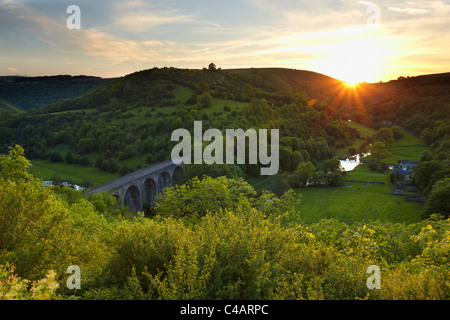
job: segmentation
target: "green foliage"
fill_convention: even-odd
[[[155,210],[158,215],[165,216],[188,218],[190,220],[195,220],[209,212],[217,212],[225,210],[233,210],[241,206],[245,208],[250,208],[249,198],[254,197],[257,193],[242,178],[236,180],[223,177],[213,178],[206,176],[201,179],[197,177],[190,180],[185,184],[168,188],[165,192],[161,200],[156,203]]]
[[[119,166],[116,160],[112,158],[109,159],[104,161],[103,161],[101,166],[105,171],[110,173],[114,173],[119,171]]]
[[[301,161],[322,161],[332,157],[332,152],[329,143],[334,143],[335,138],[327,135],[323,128],[330,120],[323,111],[307,104],[306,96],[299,88],[305,88],[306,82],[301,82],[287,70],[270,70],[279,79],[287,76],[288,82],[282,81],[288,88],[297,88],[291,92],[269,81],[270,76],[263,72],[259,76],[232,71],[208,71],[167,68],[160,69],[154,68],[109,81],[106,85],[80,97],[59,102],[34,111],[26,116],[19,115],[13,126],[0,129],[0,135],[5,134],[5,139],[0,146],[0,151],[4,151],[8,145],[20,143],[31,158],[45,160],[54,152],[59,152],[63,158],[71,151],[75,164],[85,156],[96,160],[102,157],[103,161],[95,162],[95,168],[114,174],[118,169],[101,163],[113,158],[138,165],[152,164],[167,159],[173,146],[170,142],[170,134],[174,129],[182,127],[192,130],[193,120],[203,119],[208,126],[221,129],[230,128],[279,128],[283,137],[292,138],[293,143],[282,147],[281,169],[293,172]],[[355,130],[340,122],[346,136],[353,137]],[[318,79],[319,75],[298,71],[299,76]],[[252,174],[254,168],[243,166],[241,174]],[[193,106],[186,101],[190,94],[194,100]],[[64,145],[67,149],[60,151],[60,145]],[[230,107],[224,113],[223,106]],[[82,165],[91,166],[85,161]]]
[[[211,106],[212,100],[212,96],[208,93],[210,92],[202,92],[197,98],[197,102],[200,106],[202,108],[207,108]]]
[[[54,271],[50,270],[46,276],[42,279],[37,281],[33,281],[30,286],[30,280],[22,279],[15,274],[13,265],[5,264],[7,265],[0,265],[0,300],[49,300],[60,299],[56,293],[59,286],[58,282],[55,280],[56,274]]]
[[[342,169],[339,159],[336,157],[332,158],[332,159],[324,161],[321,166],[322,170],[326,173],[336,172],[340,172]]]
[[[310,162],[308,161],[309,162],[304,162],[300,163],[290,178],[291,182],[291,186],[297,186],[302,187],[306,186],[311,183],[312,183],[316,176],[316,169],[314,165]]]
[[[391,128],[394,140],[398,140],[402,138],[404,136],[404,132],[399,128],[396,126],[395,126]]]
[[[65,268],[75,263],[83,269],[83,290],[75,294],[88,299],[449,299],[448,256],[449,251],[448,188],[448,159],[450,154],[447,88],[438,84],[406,87],[373,85],[365,96],[367,110],[354,111],[354,106],[347,101],[331,108],[326,101],[329,97],[317,84],[337,84],[313,74],[283,70],[197,71],[166,68],[141,71],[116,80],[90,94],[17,116],[12,127],[10,115],[0,130],[2,152],[9,145],[22,142],[33,158],[48,158],[57,152],[68,162],[81,163],[83,159],[97,159],[95,167],[125,174],[126,166],[157,162],[167,158],[171,148],[169,131],[184,125],[190,130],[192,121],[200,116],[209,126],[219,128],[278,128],[281,134],[280,149],[282,173],[274,179],[274,193],[264,190],[259,194],[243,180],[234,178],[258,171],[256,166],[186,166],[185,183],[168,189],[156,205],[156,217],[137,217],[121,206],[115,197],[105,193],[87,196],[67,188],[43,187],[28,171],[30,165],[21,147],[11,148],[9,154],[0,157],[0,266],[0,297],[59,299],[70,295],[64,287]],[[373,138],[365,139],[361,146],[372,146],[372,158],[394,163],[397,157],[411,159],[430,147],[416,170],[414,181],[428,198],[422,222],[415,213],[421,205],[401,202],[390,194],[388,176],[368,171],[347,173],[352,178],[368,181],[384,181],[385,185],[349,183],[347,188],[307,188],[301,189],[303,204],[289,186],[343,186],[344,179],[333,153],[334,149],[359,148],[360,130],[340,119],[360,119],[381,128],[390,119],[420,134],[429,146],[424,146],[419,138],[398,127],[380,129]],[[382,266],[382,291],[369,291],[365,285],[367,265]],[[54,163],[52,168],[72,165]],[[205,97],[204,110],[199,110]],[[388,157],[387,146],[393,155]],[[383,170],[381,163],[375,170]]]
[[[282,196],[285,192],[289,190],[290,186],[289,185],[288,179],[285,175],[277,174],[273,176],[272,176],[269,184],[266,189],[272,192],[278,196]]]
[[[447,178],[436,182],[433,187],[429,197],[427,200],[426,205],[424,209],[423,216],[425,218],[429,217],[433,214],[442,214],[447,219],[450,215],[450,203],[449,199],[450,195],[450,178]]]
[[[384,143],[385,145],[390,143],[398,139],[394,139],[394,137],[393,130],[390,128],[380,128],[374,137],[374,141],[376,142],[377,141]],[[398,136],[400,138],[398,132],[396,129],[397,134],[397,138]]]
[[[217,164],[208,165],[206,164],[202,164],[198,165],[194,164],[189,165],[189,164],[184,166],[182,176],[183,181],[186,182],[196,177],[201,178],[204,176],[208,176],[214,178],[224,176],[228,178],[234,178],[242,176],[242,170],[237,165]]]
[[[384,158],[388,157],[390,154],[386,146],[383,142],[377,141],[370,146],[370,151],[373,157],[375,157],[375,158],[377,162]]]
[[[434,160],[430,161],[421,162],[415,167],[414,171],[415,175],[414,176],[414,180],[416,184],[419,188],[423,190],[427,189],[427,187],[430,181],[430,177],[432,177],[434,173],[438,172],[442,168],[442,164],[438,161],[437,160]]]
[[[91,204],[82,198],[71,205],[64,201],[60,200],[50,188],[41,186],[39,180],[34,179],[26,172],[27,160],[20,155],[21,147],[10,150],[10,154],[2,159],[2,172],[0,179],[0,264],[14,262],[17,274],[28,279],[34,280],[44,277],[48,270],[55,270],[58,282],[68,266],[75,264],[85,268],[86,280],[95,272],[99,272],[97,262],[104,261],[108,253],[104,240],[106,226],[103,217],[98,215]]]
[[[28,170],[31,166],[31,164],[25,157],[23,148],[18,145],[17,144],[14,148],[10,148],[8,155],[0,155],[0,178],[7,180],[18,181],[32,178],[31,174],[29,174]]]
[[[377,170],[378,164],[374,161],[369,161],[367,165],[370,170],[372,171],[376,171]]]
[[[52,162],[62,162],[63,159],[62,158],[60,154],[61,153],[56,152],[54,152],[50,154],[49,159]]]
[[[121,175],[125,175],[129,173],[130,171],[130,170],[127,165],[126,162],[119,170],[119,174]]]
[[[64,288],[64,276],[66,267],[75,263],[82,269],[82,290],[74,295],[86,299],[345,299],[449,299],[448,258],[450,239],[450,221],[433,215],[430,219],[409,225],[377,221],[363,224],[359,222],[350,225],[334,220],[324,220],[309,226],[302,224],[297,208],[298,197],[291,190],[279,197],[267,191],[258,196],[254,190],[241,179],[214,178],[194,179],[184,186],[167,188],[158,218],[126,217],[117,200],[107,193],[85,196],[81,193],[67,188],[42,187],[39,182],[26,173],[27,161],[21,154],[21,148],[17,147],[2,157],[2,173],[0,182],[0,299],[63,299],[73,295]],[[382,291],[369,291],[366,286],[366,268],[373,263],[382,267]],[[185,208],[194,219],[185,220],[178,208]]]

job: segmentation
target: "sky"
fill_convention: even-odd
[[[206,67],[212,62],[223,69],[240,68],[282,67],[319,72],[347,82],[370,82],[387,81],[403,76],[450,72],[450,0],[409,1],[297,0],[187,0],[179,1],[107,0],[0,0],[0,75],[23,75],[32,76],[65,74],[107,77],[118,77],[137,71],[156,67],[199,68]],[[66,12],[70,5],[76,5],[80,10],[79,21],[73,11]],[[68,24],[80,21],[80,29],[68,28]]]

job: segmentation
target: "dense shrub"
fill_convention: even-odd
[[[26,171],[30,164],[22,155],[23,150],[18,146],[0,159],[0,299],[64,299],[75,296],[84,299],[399,299],[450,299],[449,282],[450,220],[436,215],[417,223],[408,225],[377,221],[350,225],[332,220],[324,220],[309,226],[302,224],[295,205],[296,196],[291,190],[279,197],[267,191],[258,195],[255,190],[242,180],[222,178],[196,178],[184,185],[168,188],[156,209],[157,216],[149,218],[134,214],[122,208],[112,195],[101,193],[87,197],[78,191],[57,187],[44,187]],[[71,265],[78,265],[82,271],[82,291],[70,292],[66,289],[66,268]],[[382,270],[381,290],[368,290],[366,269],[371,265],[379,265]]]

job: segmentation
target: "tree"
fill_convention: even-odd
[[[446,179],[436,182],[430,195],[426,203],[422,216],[423,218],[427,218],[434,214],[442,214],[446,218],[450,217],[450,178],[446,178]]]
[[[340,162],[338,158],[335,155],[335,157],[322,163],[322,167],[325,173],[334,172],[338,171],[338,172],[342,171],[342,167]]]
[[[182,175],[182,181],[186,182],[191,179],[197,177],[201,178],[203,176],[208,176],[214,178],[224,176],[228,178],[232,178],[239,177],[242,173],[238,169],[240,168],[236,165],[218,164],[207,165],[209,164],[193,164],[189,165],[185,165]]]
[[[440,161],[434,160],[430,161],[421,162],[415,167],[414,172],[414,181],[417,187],[424,191],[426,190],[428,185],[430,182],[430,178],[437,172],[442,169],[442,165]]]
[[[421,153],[420,161],[422,162],[429,161],[433,160],[434,157],[430,150],[426,150]]]
[[[308,161],[309,162],[303,162],[298,165],[297,169],[296,169],[291,177],[292,181],[295,186],[303,187],[308,185],[308,184],[312,183],[316,174],[316,167],[312,163]]]
[[[133,146],[131,145],[129,145],[126,147],[125,154],[128,159],[130,158],[134,158],[132,157],[136,156],[136,152]]]
[[[93,138],[83,138],[79,140],[77,147],[78,152],[82,155],[84,155],[90,153],[94,151],[96,147],[95,139]]]
[[[66,156],[65,158],[65,162],[68,164],[72,164],[74,161],[75,160],[72,153],[69,151]]]
[[[52,162],[61,162],[62,160],[62,158],[59,152],[54,152],[49,156],[49,160]]]
[[[21,146],[17,145],[14,148],[10,147],[8,155],[0,155],[0,178],[13,181],[23,179],[29,180],[33,178],[31,174],[27,171],[31,166],[31,162],[25,158],[24,154],[24,150]]]
[[[112,173],[118,172],[119,168],[119,166],[117,162],[114,158],[110,158],[110,159],[103,161],[101,168],[106,171]]]
[[[158,215],[177,217],[182,217],[195,220],[208,212],[215,213],[226,209],[230,210],[238,208],[239,206],[250,209],[249,199],[257,194],[250,185],[241,178],[236,180],[230,179],[223,177],[213,178],[205,176],[200,179],[197,177],[193,178],[183,185],[167,188],[162,198],[156,203],[155,210]]]
[[[402,130],[399,128],[395,126],[391,128],[393,134],[393,138],[396,140],[398,140],[402,138],[404,134]]]
[[[268,190],[272,192],[276,195],[280,197],[286,192],[290,189],[289,188],[288,180],[285,175],[278,174],[273,176],[270,183],[268,187]]]
[[[82,157],[81,157],[78,162],[80,165],[84,166],[88,166],[90,163],[89,158],[86,156]]]
[[[444,168],[437,171],[432,174],[429,178],[429,182],[427,186],[423,191],[424,191],[424,195],[428,196],[431,193],[432,189],[437,181],[442,180],[446,178],[450,178],[450,167],[444,167]]]
[[[326,132],[331,136],[337,139],[342,139],[346,138],[345,126],[342,120],[340,119],[330,123],[328,127],[326,128]]]
[[[375,134],[374,139],[374,141],[379,141],[384,143],[385,145],[394,141],[394,135],[392,129],[388,128],[382,128]]]
[[[197,85],[196,92],[199,95],[203,93],[204,92],[208,92],[209,94],[209,86],[208,82],[207,82],[203,80]]]
[[[389,168],[388,164],[386,163],[381,163],[377,166],[377,170],[380,172],[386,172]]]
[[[328,185],[331,186],[339,187],[345,185],[345,180],[341,172],[337,171],[333,171],[335,172],[328,173],[326,176],[326,177],[328,181]]]
[[[207,108],[211,106],[212,102],[212,97],[209,92],[206,92],[206,91],[202,93],[197,97],[197,102],[201,107],[202,108]]]
[[[119,173],[120,175],[124,175],[128,174],[130,170],[129,169],[126,163],[120,168]]]
[[[103,163],[104,159],[102,155],[99,155],[99,156],[96,161],[95,163],[95,167],[100,168],[102,165],[102,161]]]
[[[369,169],[369,170],[374,171],[376,171],[378,166],[376,162],[374,161],[369,161],[367,165]]]
[[[209,70],[216,70],[216,65],[214,63],[210,63],[208,67]]]
[[[297,167],[298,165],[303,159],[300,152],[298,151],[294,151],[294,153],[290,147],[280,146],[280,164],[281,170],[286,171],[290,171],[290,172],[294,171]]]
[[[104,234],[104,217],[95,212],[93,206],[85,200],[81,199],[69,206],[50,188],[42,186],[40,181],[27,172],[29,161],[23,156],[21,147],[17,146],[6,156],[0,156],[0,249],[0,289],[3,274],[1,264],[11,262],[15,264],[17,275],[32,280],[40,279],[46,275],[49,270],[53,269],[56,273],[59,281],[63,278],[68,266],[72,264],[84,266],[87,277],[94,276],[93,270],[98,267],[97,263],[107,257],[106,246],[100,239]]]
[[[388,157],[390,154],[386,146],[383,142],[377,141],[370,147],[370,151],[372,155],[376,160],[377,162],[384,158]]]

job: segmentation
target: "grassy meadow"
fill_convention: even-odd
[[[52,180],[55,175],[62,180],[72,182],[76,184],[80,184],[84,181],[89,181],[94,185],[99,185],[119,177],[119,174],[115,173],[108,173],[92,166],[84,166],[74,164],[70,165],[62,162],[58,163],[53,163],[47,160],[34,159],[30,161],[32,162],[31,172],[37,177],[43,180]]]
[[[298,207],[303,221],[308,224],[331,218],[347,223],[351,223],[355,221],[388,220],[399,223],[403,222],[408,224],[420,221],[420,214],[423,209],[423,204],[405,202],[403,197],[390,194],[391,190],[388,173],[379,173],[368,169],[366,165],[362,164],[346,174],[346,180],[357,180],[371,182],[384,182],[384,184],[373,184],[354,182],[349,182],[343,187],[309,188],[295,189],[296,193],[301,195],[301,202]],[[429,149],[424,143],[422,139],[404,131],[404,137],[388,145],[388,149],[391,155],[381,161],[386,163],[397,164],[398,160],[419,160],[422,152]],[[348,122],[348,124],[360,131],[362,137],[369,135],[373,135],[376,131],[353,122]]]
[[[388,148],[391,155],[381,161],[387,163],[397,164],[399,160],[410,160],[419,161],[421,155],[423,151],[430,150],[429,146],[426,146],[422,139],[407,132],[404,132],[404,136],[400,139],[388,145]]]
[[[405,223],[408,224],[420,221],[420,216],[423,206],[422,204],[405,202],[403,197],[390,194],[390,187],[388,174],[372,172],[367,169],[365,165],[360,165],[346,175],[346,180],[360,180],[374,182],[376,181],[385,182],[384,184],[374,184],[354,182],[347,182],[346,186],[342,187],[312,188],[308,188],[296,189],[295,192],[301,196],[301,201],[297,208],[300,212],[301,220],[306,224],[318,222],[322,219],[335,219],[350,224],[355,221],[389,220],[393,222]]]

